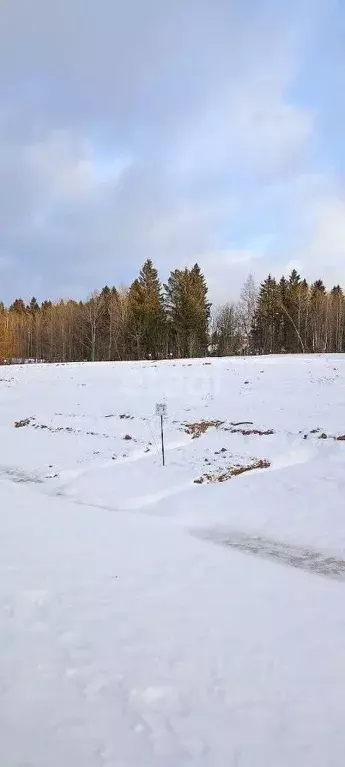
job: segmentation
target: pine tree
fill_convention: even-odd
[[[24,312],[25,314],[26,309],[24,301],[20,298],[15,300],[11,306],[10,305],[9,311],[23,314]]]
[[[258,298],[257,307],[253,321],[252,344],[257,353],[266,354],[276,353],[282,350],[279,345],[281,337],[281,329],[280,324],[281,318],[279,302],[279,292],[275,278],[268,274],[268,278],[261,284]]]
[[[208,330],[211,306],[207,299],[208,290],[205,278],[200,269],[196,263],[192,269],[174,270],[170,275],[168,282],[165,286],[165,303],[168,316],[169,342],[171,353],[179,357],[203,356],[207,353],[208,339]]]
[[[149,258],[143,266],[137,279],[132,284],[129,291],[129,329],[134,345],[135,352],[137,357],[157,359],[165,354],[165,317],[163,293],[157,270]]]
[[[281,334],[281,347],[287,352],[291,353],[304,352],[305,347],[302,335],[302,300],[303,290],[300,276],[294,268],[290,275],[288,281],[282,276],[279,285],[279,308],[281,316],[280,322]]]
[[[34,297],[32,297],[32,298],[29,305],[28,305],[27,309],[33,313],[39,310],[39,305],[36,298]]]

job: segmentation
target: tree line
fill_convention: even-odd
[[[294,269],[288,278],[283,277],[278,281],[270,274],[257,289],[252,275],[248,277],[243,287],[239,300],[211,309],[206,279],[197,263],[191,268],[172,270],[166,285],[160,281],[158,273],[151,260],[147,260],[138,276],[130,286],[120,288],[105,286],[101,291],[92,293],[85,301],[43,301],[40,306],[34,297],[27,306],[20,297],[7,308],[0,302],[0,359],[8,361],[27,359],[54,361],[162,359],[166,358],[197,357],[209,354],[224,356],[245,352],[255,354],[288,353],[341,352],[345,347],[345,296],[339,284],[327,291],[321,279],[310,285]]]
[[[342,288],[338,284],[328,292],[322,280],[318,280],[310,285],[293,269],[289,277],[282,276],[279,282],[270,274],[257,289],[252,277],[249,277],[243,288],[239,302],[227,304],[216,313],[213,334],[219,354],[234,354],[241,344],[241,339],[246,338],[248,352],[255,354],[344,352],[345,348],[345,298]]]
[[[171,357],[206,356],[209,340],[210,304],[207,299],[208,289],[199,265],[171,272],[167,284],[163,285],[151,260],[147,260],[138,277],[128,288],[104,287],[100,292],[94,291],[85,302],[71,300],[55,303],[45,300],[40,306],[34,297],[27,306],[20,297],[8,309],[0,303],[0,356],[3,360],[28,359],[56,361],[157,359]]]

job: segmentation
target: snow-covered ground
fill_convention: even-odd
[[[342,766],[344,761],[345,662],[345,439],[345,375],[345,356],[331,356],[230,359],[155,363],[83,364],[0,368],[0,764],[6,767],[232,767]],[[156,401],[169,405],[165,431],[167,466],[161,467],[159,422],[154,413]]]

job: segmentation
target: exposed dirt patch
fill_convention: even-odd
[[[118,415],[111,413],[104,416],[106,418],[114,418],[118,417],[121,420],[133,420],[134,418],[134,416],[129,415],[131,414],[123,413]]]
[[[246,465],[239,465],[231,466],[223,470],[212,473],[206,473],[199,478],[194,480],[194,484],[215,483],[221,483],[227,481],[236,476],[257,469],[265,469],[270,467],[270,462],[265,459],[261,459]]]
[[[192,439],[195,439],[206,433],[211,428],[222,428],[224,431],[245,436],[257,435],[262,436],[269,436],[275,433],[273,429],[267,429],[267,430],[256,428],[239,428],[242,426],[253,426],[252,422],[238,422],[233,423],[231,422],[229,426],[224,425],[226,421],[214,420],[202,420],[202,421],[191,423],[186,423],[182,424],[187,434],[192,436]]]
[[[237,466],[232,469],[231,476],[237,476],[243,473],[256,469],[264,469],[269,468],[271,464],[268,460],[264,459],[260,459],[252,464],[245,466]]]
[[[27,426],[30,425],[32,418],[26,418],[15,422],[14,424],[15,428],[22,428]]]
[[[76,430],[71,427],[55,427],[49,426],[45,424],[35,424],[34,423],[33,428],[43,430],[47,430],[54,433],[62,431],[64,431],[68,433],[81,433],[81,431],[80,430]]]
[[[273,429],[264,430],[256,429],[257,428],[249,429],[243,429],[231,426],[229,427],[225,427],[224,430],[233,433],[238,433],[244,436],[256,435],[263,436],[267,436],[272,435],[275,433]]]
[[[34,429],[39,430],[43,430],[48,431],[52,433],[59,433],[63,432],[76,435],[93,436],[101,437],[107,439],[112,439],[112,437],[108,434],[91,431],[87,431],[79,429],[75,429],[70,426],[61,426],[55,427],[45,424],[32,423],[31,425]]]
[[[203,421],[191,423],[184,423],[183,426],[186,433],[192,437],[192,439],[196,439],[204,434],[211,428],[217,428],[221,427],[225,422],[217,420],[212,421],[201,420]]]
[[[19,420],[14,423],[15,428],[20,428],[30,426],[36,430],[48,431],[52,433],[60,433],[62,432],[75,435],[79,435],[97,437],[101,437],[108,440],[111,439],[116,439],[116,437],[105,433],[76,429],[71,426],[54,426],[46,424],[36,423],[34,417]],[[122,438],[126,441],[137,441],[131,435],[127,434]],[[124,416],[125,418],[132,419],[132,416]]]
[[[344,441],[345,443],[345,434],[343,435],[336,436],[327,434],[328,433],[323,432],[322,433],[320,428],[316,429],[313,429],[306,433],[303,438],[306,440],[311,436],[318,435],[318,439],[322,440],[326,440],[328,439],[336,441]]]

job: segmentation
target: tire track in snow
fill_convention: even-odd
[[[196,537],[201,538],[232,549],[264,559],[272,561],[336,580],[345,581],[345,560],[336,557],[324,552],[258,536],[251,536],[244,533],[233,531],[209,530],[189,530]]]

